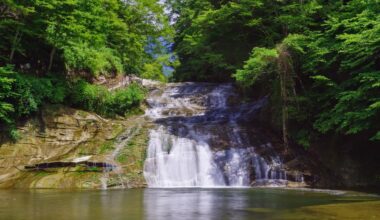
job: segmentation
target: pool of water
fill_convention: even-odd
[[[353,192],[296,190],[284,189],[211,189],[178,188],[174,189],[141,189],[119,190],[91,191],[23,190],[0,190],[0,220],[18,220],[25,219],[34,220],[89,219],[93,220],[108,219],[116,220],[120,219],[175,220],[206,220],[237,219],[241,220],[250,219],[380,219],[380,200],[379,196]]]

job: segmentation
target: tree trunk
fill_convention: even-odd
[[[281,45],[278,49],[279,54],[277,62],[279,75],[280,79],[280,87],[282,103],[282,128],[283,142],[285,150],[285,153],[288,153],[289,144],[288,135],[288,108],[289,102],[288,87],[291,86],[294,90],[294,86],[292,82],[293,82],[291,78],[292,76],[291,71],[292,73],[292,68],[291,63],[290,56],[285,47]]]
[[[54,57],[56,50],[56,49],[57,48],[53,47],[50,54],[49,65],[47,71],[48,72],[50,72],[53,64]]]
[[[280,85],[281,89],[282,105],[282,128],[283,142],[285,149],[286,154],[288,151],[289,144],[288,139],[288,130],[287,126],[288,118],[288,98],[286,84],[286,71],[280,71]]]
[[[11,52],[9,58],[9,62],[12,63],[14,56],[17,45],[19,41],[19,38],[21,38],[20,32],[20,28],[18,27],[16,31],[16,33],[13,40],[12,45]]]

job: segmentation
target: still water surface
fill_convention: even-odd
[[[273,189],[182,189],[144,189],[93,191],[73,191],[39,190],[22,191],[18,190],[6,190],[0,191],[0,220],[22,220],[26,219],[35,220],[74,220],[85,219],[98,220],[109,219],[116,220],[123,219],[132,220],[136,219],[159,220],[209,220],[237,219],[241,220],[250,219],[380,219],[380,200],[377,196],[357,193],[345,193],[337,191],[323,192],[315,192],[299,190]]]

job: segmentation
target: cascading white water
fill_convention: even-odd
[[[171,84],[162,91],[153,91],[148,101],[150,107],[146,112],[147,117],[155,120],[156,126],[150,132],[150,137],[144,169],[144,175],[149,187],[205,187],[228,186],[249,186],[253,184],[271,184],[286,181],[286,174],[282,167],[281,160],[274,154],[265,158],[256,152],[256,147],[250,143],[249,136],[243,124],[252,117],[259,108],[263,105],[264,101],[248,104],[236,104],[236,93],[232,85],[228,84],[214,85],[216,84],[187,83],[183,84]],[[271,144],[262,144],[259,148],[270,150]]]
[[[188,138],[178,137],[167,133],[164,127],[160,126],[157,130],[152,130],[150,134],[150,140],[148,150],[148,155],[145,164],[145,177],[149,186],[158,187],[171,187],[194,186],[209,186],[222,185],[223,181],[221,172],[213,161],[213,155],[207,143],[202,141],[196,141]]]

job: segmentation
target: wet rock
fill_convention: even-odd
[[[121,162],[109,160],[108,154],[112,154],[113,145],[118,136],[127,128],[135,125],[136,121],[133,117],[126,119],[105,119],[95,114],[61,106],[47,106],[42,112],[41,117],[30,119],[26,124],[19,128],[22,138],[15,143],[11,142],[4,142],[0,144],[0,188],[98,188],[103,168],[107,168],[111,172],[110,177],[117,174],[108,168],[122,167],[130,163],[140,164],[144,157],[145,144],[136,144],[135,149],[136,153],[125,156],[125,161]],[[137,187],[141,187],[145,185],[142,175],[136,174],[142,171],[142,166],[137,166],[123,170],[118,175],[131,175],[131,177],[125,177],[125,181],[128,181],[131,186]],[[91,161],[80,161],[74,162],[72,161],[86,155],[91,155]],[[28,170],[23,170],[25,166]]]
[[[180,84],[169,84],[159,92],[153,92],[148,100],[149,108],[146,113],[157,126],[151,130],[147,157],[144,172],[148,184],[155,187],[176,186],[238,186],[261,185],[281,185],[286,186],[288,181],[286,174],[288,170],[293,182],[299,182],[302,187],[306,185],[300,166],[286,167],[284,163],[288,157],[278,135],[267,129],[256,121],[262,108],[267,102],[267,96],[255,102],[245,103],[237,98],[238,94],[235,88],[230,84],[188,83]],[[295,172],[299,173],[300,177],[292,177]],[[289,154],[291,158],[295,160],[296,156]]]

